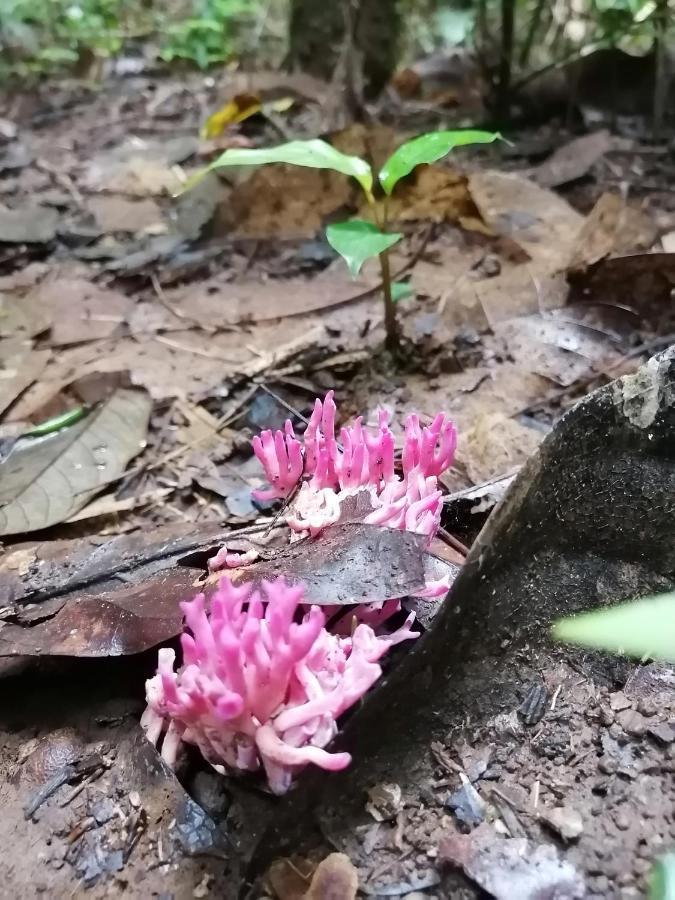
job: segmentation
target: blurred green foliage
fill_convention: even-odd
[[[242,20],[255,18],[257,10],[260,6],[259,0],[202,0],[195,4],[194,14],[185,19],[168,24],[165,40],[160,51],[160,57],[167,62],[178,59],[194,63],[201,69],[205,69],[214,64],[226,61],[231,55],[235,47],[235,34],[231,27],[233,19]]]
[[[151,46],[155,57],[166,62],[179,61],[205,69],[243,53],[260,57],[263,27],[267,27],[273,9],[275,48],[285,43],[290,0],[0,0],[0,76],[42,74],[86,68],[87,59],[105,59],[124,53],[131,43]],[[653,43],[656,13],[665,0],[514,0],[516,27],[513,68],[518,75],[594,48],[612,46],[639,54],[648,52]],[[406,23],[405,60],[457,47],[474,49],[489,68],[500,56],[501,14],[504,0],[397,0]],[[671,14],[675,11],[675,0],[668,0]]]
[[[48,74],[61,70],[71,70],[89,59],[115,57],[132,42],[145,41],[154,45],[158,57],[164,61],[183,60],[203,69],[229,59],[237,48],[237,38],[243,26],[252,24],[265,5],[264,0],[187,0],[181,3],[154,2],[150,0],[0,0],[0,76],[12,75],[22,77],[32,74]]]

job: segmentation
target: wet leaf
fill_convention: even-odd
[[[373,224],[363,220],[353,220],[331,225],[326,229],[326,236],[329,243],[342,257],[347,264],[352,275],[357,277],[364,262],[369,259],[378,255],[396,244],[403,236],[399,233],[387,233],[383,232]]]
[[[675,592],[620,605],[612,608],[592,611],[558,621],[553,628],[553,635],[560,640],[584,646],[628,655],[640,658],[645,656],[675,662]]]
[[[368,195],[372,188],[372,173],[369,164],[358,157],[345,155],[320,139],[306,141],[292,141],[272,148],[256,149],[228,149],[210,165],[206,171],[233,166],[254,166],[272,163],[283,163],[312,168],[330,169],[355,178]]]
[[[97,536],[72,540],[17,544],[8,549],[0,558],[0,597],[32,604],[39,609],[52,598],[76,598],[82,593],[111,591],[123,584],[139,584],[172,567],[181,565],[206,571],[206,561],[227,540],[228,545],[243,552],[254,546],[229,529],[212,522],[201,524],[175,524],[120,535],[103,541]]]
[[[119,389],[85,417],[70,427],[43,437],[19,439],[0,466],[0,535],[18,534],[43,528],[62,522],[84,506],[103,485],[121,474],[131,459],[141,450],[147,430],[150,410],[150,399],[143,391]]]
[[[46,656],[101,657],[127,655],[142,652],[179,634],[182,629],[182,613],[178,604],[195,594],[194,582],[200,574],[198,570],[178,567],[173,572],[165,572],[155,578],[130,587],[121,582],[121,589],[80,595],[63,603],[57,597],[50,607],[42,603],[37,610],[54,612],[49,618],[24,621],[18,612],[16,622],[5,622],[0,630],[0,656]]]
[[[432,163],[444,157],[455,147],[491,143],[500,138],[500,134],[476,130],[462,130],[460,131],[440,131],[423,135],[401,145],[386,161],[379,174],[378,178],[386,194],[391,194],[398,181],[408,175],[417,165]]]
[[[359,523],[339,524],[325,530],[320,537],[296,542],[274,553],[273,557],[230,572],[230,576],[238,581],[258,581],[282,576],[290,582],[304,582],[306,601],[320,605],[366,603],[385,598],[395,599],[414,594],[422,589],[425,583],[425,539],[418,534]]]

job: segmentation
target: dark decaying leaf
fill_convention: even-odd
[[[164,573],[149,581],[110,592],[83,594],[65,601],[61,597],[49,602],[52,615],[48,618],[23,617],[19,611],[14,622],[5,621],[0,629],[0,656],[52,656],[97,657],[125,655],[139,653],[177,635],[182,630],[182,613],[179,606],[180,601],[188,599],[195,593],[194,581],[201,573],[197,570],[177,567],[174,571]],[[32,609],[43,610],[42,604]]]
[[[226,541],[229,548],[244,551],[254,546],[269,557],[254,565],[227,573],[235,580],[263,580],[283,575],[289,580],[307,583],[307,600],[318,604],[366,602],[415,594],[429,580],[455,575],[460,567],[425,551],[425,540],[419,535],[355,523],[337,525],[317,541],[303,541],[275,550],[265,548],[265,538],[255,544],[211,523],[200,527],[168,526],[152,532],[123,535],[100,544],[98,538],[15,546],[0,562],[0,605],[6,609],[0,633],[0,656],[26,655],[100,657],[138,653],[178,635],[183,625],[179,602],[193,596],[206,569],[206,561]],[[439,606],[438,601],[422,601],[421,622],[428,625]],[[221,576],[216,574],[206,592],[213,592]]]
[[[605,302],[609,296],[615,304],[622,304],[634,309],[649,319],[658,321],[668,314],[673,318],[671,294],[675,283],[675,253],[645,253],[603,259],[582,271],[571,272],[568,277],[572,290],[568,302]]]
[[[62,431],[39,438],[25,438],[17,441],[8,456],[0,465],[0,535],[10,535],[34,531],[63,521],[83,507],[102,486],[121,474],[129,462],[142,448],[147,430],[151,404],[148,394],[137,390],[119,389],[81,421]]]
[[[281,576],[291,582],[303,582],[306,587],[305,598],[312,603],[322,605],[363,603],[403,597],[420,591],[425,586],[424,563],[425,537],[411,533],[364,524],[351,523],[337,525],[328,529],[318,538],[299,541],[275,553],[273,558],[231,572],[236,581],[269,580]]]
[[[80,592],[106,591],[129,584],[136,584],[178,564],[205,570],[206,560],[227,540],[232,549],[247,550],[252,544],[237,537],[236,532],[213,523],[189,524],[180,523],[121,535],[108,539],[96,536],[66,541],[48,541],[35,544],[23,543],[12,546],[0,560],[0,602],[40,603],[57,596],[76,595]]]

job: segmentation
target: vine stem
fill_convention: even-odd
[[[379,254],[382,286],[382,292],[384,304],[385,348],[394,354],[400,349],[400,337],[396,310],[392,294],[392,284],[389,253],[388,249]],[[388,223],[388,197],[384,197],[383,215],[381,220],[374,200],[369,200],[377,226],[381,231],[386,232]]]

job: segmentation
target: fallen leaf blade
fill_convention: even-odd
[[[0,535],[4,536],[38,530],[62,522],[80,510],[106,483],[122,474],[129,462],[141,449],[148,427],[151,404],[148,396],[139,390],[119,389],[86,417],[65,430],[39,438],[28,438],[17,442],[8,456],[0,465]]]

